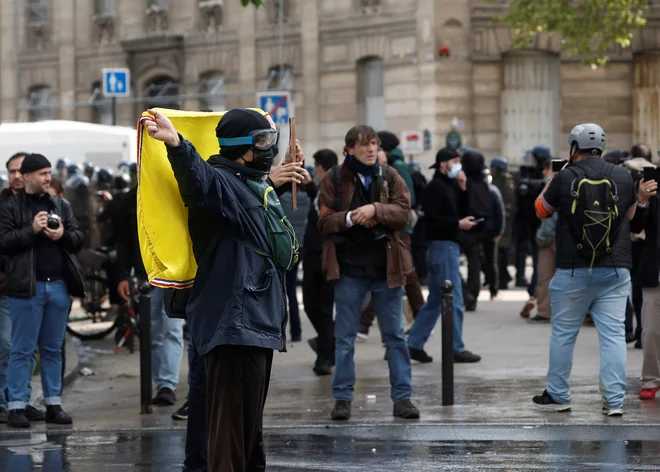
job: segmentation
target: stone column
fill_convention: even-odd
[[[241,8],[239,32],[239,79],[240,89],[245,90],[255,90],[257,81],[256,72],[256,47],[255,40],[256,18],[256,9],[252,4],[245,8]],[[254,94],[241,95],[241,105],[244,107],[254,107],[256,100]]]
[[[75,0],[57,0],[57,8],[49,8],[49,15],[54,23],[53,28],[54,32],[52,39],[57,38],[58,44],[59,66],[59,77],[57,90],[59,91],[60,112],[53,116],[68,120],[74,120],[76,116],[76,109],[71,106],[76,101],[76,72],[75,49]]]
[[[305,107],[304,114],[304,145],[308,152],[315,152],[319,147],[320,133],[319,112],[319,58],[320,54],[319,33],[319,0],[306,0],[300,3],[302,53],[303,93]]]
[[[15,28],[20,27],[15,22],[15,15],[14,0],[0,0],[0,121],[7,122],[14,121],[18,121],[17,104],[23,91],[17,88],[16,72],[18,66],[16,62],[16,57],[20,47],[15,41]]]
[[[435,153],[440,143],[433,137],[437,135],[436,110],[436,102],[437,92],[436,81],[435,42],[433,20],[435,16],[435,0],[418,0],[416,19],[417,25],[417,52],[418,84],[419,96],[418,101],[419,111],[417,129],[428,129],[431,135],[431,150],[414,158],[426,164],[422,167],[428,167],[434,160]]]

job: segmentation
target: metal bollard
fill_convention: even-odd
[[[443,294],[442,311],[442,319],[441,323],[442,331],[442,402],[443,406],[450,406],[454,404],[454,365],[453,336],[454,324],[453,315],[454,307],[452,291],[453,291],[453,285],[448,279],[442,285]]]
[[[152,377],[151,354],[151,330],[150,326],[151,308],[150,296],[141,288],[141,293],[139,301],[140,307],[139,327],[140,349],[140,383],[141,405],[141,414],[148,414],[152,413]]]

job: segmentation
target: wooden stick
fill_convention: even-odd
[[[296,132],[295,127],[295,118],[289,118],[290,134],[290,141],[289,145],[291,162],[296,162],[297,156]],[[292,186],[292,209],[297,211],[297,183],[293,181]]]

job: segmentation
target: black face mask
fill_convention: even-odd
[[[276,155],[275,148],[272,148],[268,150],[261,150],[253,149],[253,160],[245,163],[245,166],[252,169],[264,172],[268,172],[271,168]]]

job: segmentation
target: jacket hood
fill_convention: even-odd
[[[483,171],[485,167],[485,159],[482,153],[478,151],[474,150],[470,150],[464,153],[461,160],[462,162],[463,170],[468,177],[476,178],[480,177],[483,178]]]
[[[403,153],[399,147],[396,147],[388,153],[387,157],[389,166],[390,165],[392,165],[395,161],[400,160],[405,162],[405,157]]]
[[[623,163],[624,167],[631,171],[637,171],[641,172],[646,167],[657,167],[646,159],[642,157],[636,157],[638,158],[629,159]]]

